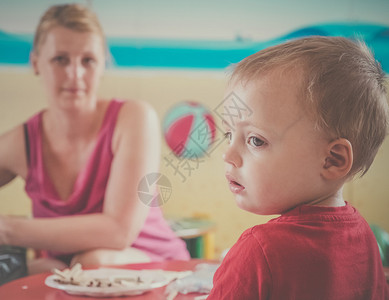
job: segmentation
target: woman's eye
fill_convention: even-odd
[[[68,61],[67,57],[63,56],[57,56],[53,58],[53,61],[58,64],[63,65],[65,65]]]
[[[250,138],[249,136],[248,143],[251,145],[255,147],[259,147],[264,145],[265,143],[264,141],[257,137],[253,136],[251,136]]]
[[[94,63],[95,61],[95,59],[90,57],[86,57],[85,59],[84,57],[82,61],[84,65],[89,65]]]

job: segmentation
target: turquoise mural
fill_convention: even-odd
[[[389,26],[366,23],[365,24],[337,23],[315,25],[301,28],[276,38],[263,41],[257,41],[238,37],[234,40],[226,41],[167,39],[125,38],[118,38],[108,37],[107,41],[112,57],[112,68],[175,68],[198,69],[211,69],[218,70],[223,69],[251,54],[267,47],[291,39],[310,35],[333,36],[342,36],[354,39],[363,39],[372,50],[385,71],[389,74]],[[0,65],[28,66],[29,62],[29,55],[32,45],[32,34],[13,34],[0,30]]]

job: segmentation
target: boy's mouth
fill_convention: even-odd
[[[227,174],[226,173],[226,177],[229,184],[229,189],[230,187],[231,192],[237,194],[241,192],[245,189],[245,187],[236,181],[231,175]]]

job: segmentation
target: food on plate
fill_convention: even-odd
[[[129,276],[125,276],[121,275],[113,276],[113,275],[105,277],[94,277],[83,271],[81,264],[75,264],[72,268],[63,270],[63,271],[54,268],[53,272],[55,276],[54,281],[60,284],[66,284],[79,286],[94,287],[117,287],[124,286],[122,287],[136,286],[145,283],[140,276],[135,275]]]

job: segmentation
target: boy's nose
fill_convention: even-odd
[[[235,146],[230,145],[224,153],[223,156],[223,160],[227,163],[232,165],[237,168],[241,167],[242,165],[242,159],[239,153],[235,148]]]

